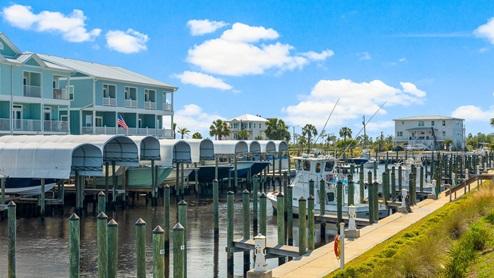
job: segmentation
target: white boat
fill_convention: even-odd
[[[139,167],[128,167],[125,169],[126,181],[127,188],[132,189],[148,189],[152,187],[152,167],[141,166]],[[159,185],[164,182],[166,178],[168,178],[174,167],[168,166],[158,166],[157,169],[157,184]],[[117,186],[123,186],[123,175],[122,175],[124,171],[123,167],[119,167],[114,174],[117,176]],[[105,177],[97,177],[95,180],[95,185],[100,187],[105,185]],[[111,186],[113,176],[111,172],[109,174],[109,183]]]
[[[41,193],[41,180],[37,179],[25,178],[6,178],[5,194],[8,195],[40,195]],[[56,184],[56,180],[52,179],[45,179],[45,192],[52,190]]]
[[[314,213],[316,214],[320,213],[319,190],[319,183],[321,179],[325,182],[326,199],[325,210],[327,214],[337,214],[337,202],[336,197],[337,191],[336,186],[337,182],[341,180],[344,186],[343,193],[343,201],[342,212],[348,212],[348,183],[343,174],[338,173],[336,168],[337,162],[336,158],[329,156],[304,156],[293,158],[297,173],[290,185],[294,188],[292,192],[293,196],[292,201],[293,213],[298,215],[298,199],[303,196],[306,200],[309,196],[309,181],[313,179],[315,196]],[[368,197],[366,191],[359,192],[358,182],[354,182],[354,205],[356,208],[357,217],[364,218],[368,218],[369,214],[368,204],[360,204],[360,195],[363,194],[365,200]],[[278,192],[274,191],[266,194],[273,207],[276,210]],[[388,211],[385,206],[379,205],[379,219],[388,216]]]
[[[371,158],[372,159],[370,159],[366,162],[364,164],[364,168],[367,169],[372,169],[374,168],[374,164],[378,164],[374,162],[376,162],[376,160]]]

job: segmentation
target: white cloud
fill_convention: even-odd
[[[187,62],[195,66],[208,73],[232,76],[255,75],[262,74],[269,70],[280,72],[301,68],[312,61],[322,61],[333,55],[333,51],[329,50],[325,50],[320,53],[312,51],[299,54],[292,54],[294,47],[288,44],[284,44],[280,42],[275,42],[270,44],[258,42],[262,40],[274,40],[279,38],[279,34],[275,30],[262,27],[256,27],[250,26],[240,23],[234,23],[231,29],[227,30],[218,38],[204,41],[202,44],[196,45],[188,51]]]
[[[288,115],[285,118],[287,122],[303,126],[307,123],[311,123],[320,128],[324,125],[334,106],[335,108],[329,125],[335,125],[342,126],[349,120],[360,118],[363,115],[372,115],[379,110],[378,114],[387,114],[386,107],[393,106],[408,106],[414,104],[422,104],[426,96],[425,92],[418,90],[414,84],[407,82],[400,82],[401,88],[397,88],[390,86],[379,80],[374,80],[370,82],[357,83],[350,80],[343,79],[341,80],[322,80],[318,82],[312,90],[309,95],[299,96],[300,102],[297,104],[283,108],[282,111]],[[382,123],[377,127],[387,127],[390,123]],[[380,111],[379,108],[385,101],[386,104]],[[335,103],[339,99],[338,103],[335,107]]]
[[[190,129],[190,135],[190,139],[195,132],[200,132],[204,138],[209,138],[209,128],[213,121],[224,118],[218,115],[210,114],[203,111],[202,108],[197,105],[193,104],[189,104],[183,106],[181,110],[176,111],[174,115],[174,121],[178,127]]]
[[[360,52],[362,53],[358,53],[357,56],[358,56],[360,60],[372,60],[372,59],[369,53],[367,52]]]
[[[215,32],[216,30],[225,26],[229,24],[222,21],[218,22],[219,21],[201,20],[189,20],[186,25],[190,28],[191,34],[191,35],[195,36],[207,34]]]
[[[177,74],[173,76],[177,78],[184,84],[189,84],[204,88],[214,88],[224,90],[231,90],[232,86],[226,83],[222,80],[218,78],[213,77],[213,76],[197,72],[185,71],[181,74]]]
[[[136,53],[147,50],[146,44],[149,39],[147,35],[138,32],[131,29],[129,29],[125,32],[118,30],[111,30],[106,33],[107,47],[112,50],[123,53],[127,54]]]
[[[404,63],[402,62],[407,62],[407,59],[403,57],[401,58],[399,58],[398,61]]]
[[[31,6],[24,6],[15,4],[9,7],[4,7],[2,14],[5,20],[10,24],[15,27],[27,30],[33,30],[39,32],[47,32],[60,33],[65,40],[72,42],[79,42],[92,41],[101,34],[101,29],[96,28],[90,31],[85,28],[85,20],[87,19],[84,15],[83,11],[75,9],[68,16],[58,12],[43,11],[38,14],[33,14]]]
[[[453,117],[465,119],[467,121],[477,121],[489,123],[490,119],[493,118],[494,112],[494,106],[492,106],[488,109],[484,111],[481,107],[470,105],[464,105],[466,106],[461,106],[457,108],[457,109],[453,111],[452,116]]]
[[[494,44],[494,18],[491,18],[487,23],[478,27],[478,28],[474,30],[474,35],[476,35],[478,37],[484,38],[488,39],[491,44]]]

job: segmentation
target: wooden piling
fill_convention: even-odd
[[[360,204],[363,204],[365,200],[364,183],[364,173],[363,162],[360,167],[359,178],[359,190],[360,200]]]
[[[319,207],[320,215],[325,215],[325,203],[326,192],[325,188],[326,188],[325,182],[322,178],[319,183],[320,186],[319,191]],[[325,240],[326,230],[326,222],[323,220],[321,220],[320,227],[321,239],[325,239],[323,241]]]
[[[234,229],[234,194],[231,190],[227,194],[227,277],[233,277],[234,271],[234,255],[233,251]]]
[[[164,231],[159,224],[152,232],[153,248],[153,277],[156,278],[160,278],[164,277],[165,272],[164,265],[164,251],[162,247],[164,243]]]
[[[259,178],[257,175],[253,177],[253,192],[252,196],[253,200],[253,235],[256,236],[257,236],[258,232],[258,212],[259,184]]]
[[[169,235],[170,227],[170,186],[166,184],[164,187],[164,197],[163,195],[164,203],[164,221],[163,225],[164,235],[164,242],[165,256],[169,256],[170,233]]]
[[[219,187],[218,180],[216,179],[214,180],[213,181],[213,197],[214,217],[214,239],[219,238]]]
[[[0,180],[1,186],[1,204],[5,204],[6,201],[5,194],[6,179],[3,175]]]
[[[293,186],[289,185],[286,189],[287,191],[286,202],[286,206],[287,224],[286,223],[287,230],[287,239],[288,245],[293,246],[293,200],[292,202],[293,196]]]
[[[264,236],[268,236],[266,235],[267,231],[267,198],[264,192],[260,194],[260,198],[259,219],[259,232]]]
[[[315,188],[314,181],[311,179],[309,182],[309,195],[315,196]]]
[[[186,201],[183,199],[179,202],[178,207],[178,221],[182,226],[184,231],[184,235],[186,238],[187,232],[187,205]],[[184,237],[184,244],[183,242],[184,248],[183,252],[184,256],[184,268],[187,269],[187,242]],[[184,275],[184,277],[187,277],[187,273],[185,270]]]
[[[374,222],[374,211],[373,213],[374,207],[374,196],[373,191],[372,174],[370,170],[368,173],[368,185],[367,183],[368,189],[368,201],[369,219],[369,224],[375,223]]]
[[[135,224],[136,228],[136,257],[137,273],[137,277],[140,278],[145,278],[146,276],[146,225],[145,221],[140,218],[139,218]]]
[[[185,240],[185,230],[183,226],[178,222],[173,228],[173,240],[174,244],[173,245],[173,278],[184,278],[186,273],[185,256],[184,252],[185,248],[184,246]],[[233,268],[232,269],[232,277],[233,275]],[[233,261],[231,265],[233,266]]]
[[[242,193],[243,216],[243,239],[245,240],[249,240],[250,238],[250,200],[249,195],[250,197],[250,193],[246,188]],[[243,263],[244,261],[243,269],[244,277],[250,268],[250,251],[244,251],[243,254]]]
[[[306,222],[307,224],[306,217],[306,208],[307,210],[306,203],[306,199],[302,196],[301,196],[298,201],[299,209],[299,255],[302,255],[306,253],[306,247],[307,235]]]
[[[45,179],[43,178],[41,178],[41,184],[40,201],[40,215],[42,222],[45,218],[45,204],[46,206],[45,197],[46,193],[45,192]],[[85,192],[81,193],[84,194],[84,193]]]
[[[108,216],[103,212],[97,216],[97,235],[98,257],[98,277],[102,278],[106,278],[108,275],[108,243],[107,222]]]
[[[403,176],[402,167],[400,164],[398,167],[398,191],[401,192],[402,190]]]
[[[348,198],[347,205],[350,206],[350,205],[354,205],[355,196],[355,189],[353,180],[349,180],[348,185]]]
[[[379,207],[378,190],[378,184],[377,180],[376,180],[373,185],[374,196],[373,197],[374,203],[374,207],[373,211],[374,215],[374,219],[375,223],[378,223],[379,217]]]
[[[116,164],[115,160],[113,160],[111,161],[112,165],[112,203],[112,209],[115,210],[116,208],[116,201],[117,197],[116,190],[118,183],[118,178],[116,174]]]
[[[316,249],[315,248],[315,244],[314,237],[315,235],[314,230],[315,226],[314,209],[314,196],[310,195],[308,198],[308,248],[312,250]]]
[[[107,224],[108,236],[108,278],[116,278],[118,275],[118,223],[113,219]],[[104,203],[104,197],[103,200]]]
[[[390,177],[391,183],[391,196],[392,200],[395,200],[396,196],[396,185],[395,172],[395,168],[393,165],[391,169],[391,175],[390,173],[391,179]]]
[[[336,187],[337,187],[337,192],[336,196],[337,200],[337,223],[341,223],[343,220],[342,216],[343,198],[343,184],[341,180],[338,180]],[[325,203],[321,202],[321,207],[324,206]]]
[[[387,205],[387,203],[389,200],[389,192],[388,177],[386,169],[382,174],[382,183],[383,197],[383,201],[384,205]],[[340,223],[339,221],[338,223]]]
[[[16,205],[12,200],[8,205],[8,278],[16,278]]]
[[[80,219],[77,214],[73,213],[69,219],[69,253],[70,251],[69,260],[69,278],[78,278],[80,275]]]
[[[101,190],[98,194],[98,209],[97,214],[102,213],[100,212],[105,212],[106,214],[106,196],[104,192],[102,191]]]
[[[285,211],[284,213],[285,208],[284,201],[284,195],[281,191],[277,196],[277,228],[278,244],[283,245],[287,244],[286,243],[285,232],[285,223],[284,219]],[[285,263],[285,257],[279,257],[278,260],[278,264],[281,265]]]

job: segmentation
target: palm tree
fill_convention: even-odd
[[[302,129],[302,136],[304,137],[308,136],[307,137],[308,153],[310,153],[311,145],[311,138],[317,136],[318,132],[315,126],[311,124],[306,124]]]
[[[246,130],[240,130],[237,134],[237,139],[240,140],[247,140],[249,137],[249,132]]]
[[[304,147],[307,142],[305,138],[306,137],[300,137],[297,144],[299,145],[299,152],[298,150],[299,154],[297,155],[300,155],[300,150],[302,150],[303,152]]]
[[[216,136],[214,137],[218,140],[221,140],[223,136],[227,136],[230,135],[231,130],[227,123],[227,122],[224,121],[220,119],[215,120],[217,121],[213,121],[212,125],[210,127],[210,133],[209,131],[210,136]]]
[[[195,132],[192,136],[193,139],[202,139],[202,134],[198,132]]]
[[[493,128],[494,126],[494,118],[491,118],[490,120],[490,124]]]
[[[261,135],[256,136],[254,139],[257,140],[263,140],[263,136]]]
[[[174,122],[172,126],[173,130],[173,138],[176,139],[176,132],[177,124],[175,123]]]
[[[267,138],[271,140],[284,140],[288,142],[290,141],[290,132],[288,131],[288,127],[284,122],[283,120],[275,118],[270,118],[266,124],[266,128],[264,132]]]
[[[179,126],[178,131],[178,133],[181,134],[181,139],[184,139],[184,135],[188,135],[190,132],[191,131],[186,128],[180,128]]]
[[[351,138],[352,134],[352,130],[350,128],[346,127],[342,127],[339,132],[340,137],[343,137],[344,139],[344,144],[346,147],[346,139],[347,137]]]

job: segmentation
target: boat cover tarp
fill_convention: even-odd
[[[159,141],[156,137],[152,136],[129,136],[129,138],[133,140],[136,144],[138,148],[139,154],[139,159],[142,160],[160,160],[160,143]]]
[[[259,142],[260,141],[254,140],[247,140],[244,142],[246,142],[249,148],[249,153],[254,154],[259,154],[261,151],[261,146]]]
[[[238,154],[243,154],[248,153],[249,149],[247,143],[243,140],[229,140],[221,141],[216,140],[218,141],[213,141],[214,145],[214,149],[215,155],[223,155],[232,156]]]
[[[213,142],[209,139],[187,139],[183,141],[187,142],[190,146],[191,150],[191,159],[192,163],[195,163],[206,160],[214,160],[214,146]]]
[[[273,142],[275,143],[276,147],[276,151],[279,152],[287,152],[289,149],[288,144],[283,140],[274,140]]]
[[[276,146],[276,145],[273,141],[269,140],[261,140],[259,141],[258,141],[260,145],[261,149],[261,153],[272,153],[277,151]]]
[[[191,147],[185,140],[167,139],[160,139],[160,151],[161,159],[157,164],[170,166],[174,163],[192,163],[191,154]]]
[[[102,176],[102,154],[99,148],[90,144],[68,143],[63,143],[37,142],[33,140],[18,140],[21,142],[13,142],[8,138],[3,137],[14,137],[12,136],[5,136],[0,138],[5,141],[0,141],[0,174],[14,178],[42,178],[67,179],[77,171],[82,175],[87,175]],[[18,139],[24,136],[14,136]]]
[[[199,182],[212,182],[215,178],[215,166],[211,166],[209,165],[207,166],[199,166],[197,171],[198,181]],[[231,166],[223,165],[219,165],[218,168],[218,180],[229,177],[229,173],[232,168]],[[195,177],[196,175],[195,171],[193,171],[189,174],[188,179],[188,181],[195,181]]]

